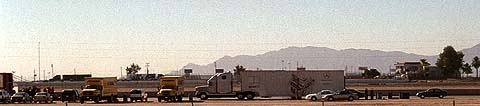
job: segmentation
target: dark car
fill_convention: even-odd
[[[53,103],[53,96],[50,94],[46,92],[38,92],[40,93],[35,93],[37,94],[33,97],[34,103],[38,103],[36,102],[40,103],[42,102],[49,103]]]
[[[444,90],[436,88],[432,88],[430,89],[429,89],[425,91],[418,92],[416,95],[417,96],[423,99],[423,98],[428,97],[435,97],[444,98],[448,94],[446,90]]]
[[[12,103],[17,102],[21,102],[25,103],[30,102],[31,104],[33,100],[32,98],[28,93],[24,92],[17,92],[19,93],[15,93],[12,97],[12,100],[11,98]]]
[[[62,91],[61,98],[62,102],[66,101],[70,101],[77,102],[75,101],[80,100],[80,95],[78,90],[74,89],[65,89]]]
[[[365,92],[356,90],[354,89],[345,89],[346,92],[358,95],[359,98],[365,97],[366,96]]]

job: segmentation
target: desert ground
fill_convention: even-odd
[[[324,102],[318,101],[314,102],[306,100],[290,100],[286,99],[266,98],[261,98],[254,100],[236,100],[235,98],[231,98],[211,99],[203,101],[196,99],[192,102],[184,101],[186,102],[163,102],[159,103],[155,98],[150,98],[148,102],[122,103],[120,98],[120,103],[98,103],[88,102],[83,104],[77,103],[64,103],[57,101],[51,104],[17,104],[0,104],[0,105],[5,106],[16,106],[20,105],[25,106],[81,106],[85,105],[108,106],[159,106],[157,105],[166,106],[229,106],[323,106],[386,106],[480,106],[480,96],[448,96],[444,99],[434,98],[429,98],[421,99],[417,97],[411,96],[410,99],[395,99],[373,100],[356,100],[351,102],[347,101],[336,101]]]

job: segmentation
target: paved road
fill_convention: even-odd
[[[297,100],[275,99],[261,99],[246,101],[248,100],[237,100],[233,98],[229,99],[210,99],[206,101],[201,101],[196,99],[195,102],[182,102],[170,103],[164,102],[158,103],[155,98],[150,98],[148,102],[124,103],[98,103],[88,102],[84,104],[76,103],[64,103],[57,101],[52,104],[0,104],[0,105],[5,106],[16,106],[20,105],[25,106],[53,106],[51,105],[60,106],[80,106],[87,105],[110,106],[155,106],[159,105],[166,106],[192,106],[192,104],[195,106],[322,106],[322,104],[325,106],[375,106],[373,105],[382,106],[453,106],[454,101],[456,106],[480,106],[480,96],[449,96],[443,99],[435,98],[431,98],[421,99],[412,96],[411,99],[401,99],[379,100],[356,100],[352,102],[347,101],[321,102],[313,102],[306,100]]]

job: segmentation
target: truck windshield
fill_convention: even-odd
[[[129,93],[134,94],[141,94],[141,91],[139,90],[133,90]]]
[[[102,86],[96,85],[86,85],[85,89],[102,89]]]

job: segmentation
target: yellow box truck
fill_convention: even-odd
[[[117,81],[116,77],[87,77],[84,82],[85,87],[84,85],[82,88],[82,90],[80,96],[81,96],[80,101],[82,103],[84,103],[84,101],[93,101],[96,103],[97,103],[102,100],[107,100],[107,102],[114,102],[118,101],[117,99],[117,95],[118,91],[116,83],[117,83]]]
[[[184,87],[183,85],[184,77],[180,76],[164,76],[160,78],[160,87],[158,92],[157,93],[158,101],[161,102],[162,100],[169,101],[182,101],[182,97],[184,94]]]

